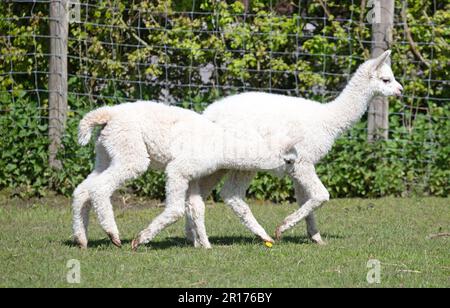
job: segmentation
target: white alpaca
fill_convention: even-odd
[[[251,130],[245,132],[225,129],[192,111],[151,102],[137,102],[108,107],[102,107],[87,114],[80,123],[79,132],[79,144],[84,145],[89,142],[93,128],[97,125],[104,125],[96,142],[96,169],[75,189],[73,204],[73,229],[75,242],[82,247],[87,247],[87,232],[89,216],[89,210],[92,205],[98,217],[99,223],[115,245],[122,246],[110,199],[113,192],[126,180],[137,177],[150,167],[165,171],[167,176],[166,189],[166,208],[133,242],[133,248],[150,241],[164,228],[184,215],[185,211],[185,204],[198,203],[199,195],[198,179],[211,174],[221,169],[232,169],[247,170],[260,169],[284,171],[290,165],[285,163],[296,158],[293,146],[284,136],[277,136],[270,143]],[[195,210],[190,210],[188,205],[188,212],[196,218],[197,245],[210,247],[204,228],[203,217],[196,215]],[[273,241],[268,235],[265,240]],[[265,236],[263,229],[259,235]],[[185,202],[189,194],[189,202]]]
[[[205,117],[227,129],[249,130],[254,129],[268,140],[281,133],[291,138],[300,140],[295,146],[298,157],[289,173],[294,182],[297,201],[301,208],[286,218],[276,231],[276,237],[280,238],[281,234],[302,220],[306,219],[308,236],[317,243],[324,244],[315,222],[314,211],[329,199],[329,194],[315,172],[315,165],[330,150],[337,137],[362,117],[373,97],[377,95],[389,96],[401,94],[403,87],[395,80],[392,70],[388,64],[391,52],[387,51],[377,58],[367,61],[360,66],[343,91],[334,101],[324,104],[304,99],[264,93],[245,93],[228,97],[209,106],[204,113]],[[244,200],[246,190],[255,173],[251,171],[231,171],[221,193],[224,200],[241,218],[246,226],[253,232],[259,236],[261,227],[253,216]],[[199,181],[201,195],[206,198],[210,191],[225,173],[221,171]],[[187,236],[196,242],[196,231],[193,226],[198,225],[188,214],[186,228]],[[190,205],[196,213],[204,212],[204,205],[199,198]]]

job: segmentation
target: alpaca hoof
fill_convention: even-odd
[[[74,236],[74,244],[80,248],[81,249],[87,249],[88,244],[87,241],[88,240],[83,240],[79,237],[78,236]]]
[[[212,249],[212,247],[210,243],[202,243],[204,244],[200,244],[196,247],[198,248],[207,249]]]
[[[312,236],[310,236],[311,241],[312,241],[318,245],[323,246],[327,245],[327,243],[326,242],[322,240],[320,233],[318,233]]]
[[[110,233],[108,233],[108,235],[113,244],[117,247],[120,248],[122,247],[122,245],[121,241],[119,237],[114,235]]]
[[[212,247],[209,241],[210,240],[204,241],[203,241],[197,238],[192,243],[195,249],[196,248],[211,249]]]
[[[134,238],[131,244],[132,248],[132,251],[136,251],[137,249],[140,245],[140,241],[136,238],[135,240]]]
[[[200,249],[212,249],[212,247],[213,246],[209,245],[195,244],[194,247]]]

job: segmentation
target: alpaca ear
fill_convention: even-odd
[[[390,56],[392,52],[391,50],[388,50],[379,56],[380,57],[375,58],[374,65],[374,70],[378,70],[384,63],[388,63]]]

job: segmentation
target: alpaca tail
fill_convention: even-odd
[[[102,107],[86,114],[80,122],[79,126],[78,137],[78,143],[83,146],[87,145],[91,138],[94,127],[98,125],[104,125],[108,123],[111,119],[111,113],[109,107]]]

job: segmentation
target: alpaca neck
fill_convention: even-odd
[[[368,81],[361,72],[356,72],[349,82],[347,86],[335,100],[325,105],[327,109],[326,127],[335,138],[351,127],[355,122],[359,121],[366,111],[370,102],[374,95],[374,93],[367,88]]]

